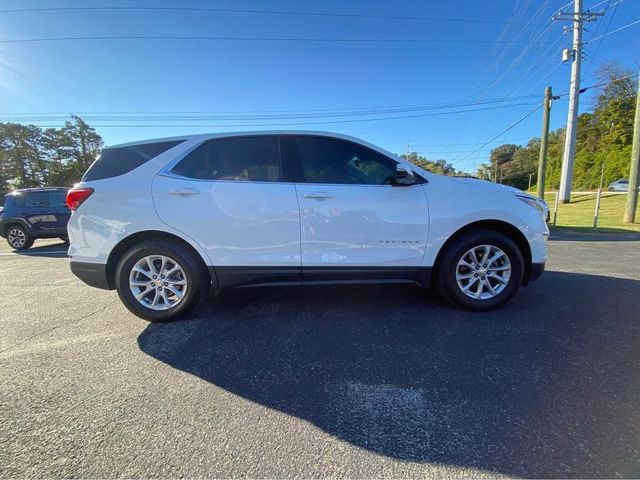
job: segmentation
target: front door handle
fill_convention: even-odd
[[[177,189],[173,189],[168,192],[173,195],[188,196],[196,195],[200,193],[198,190],[191,188],[179,188]]]
[[[306,194],[304,196],[305,199],[309,199],[322,200],[334,198],[334,196],[326,193],[324,192],[316,192],[312,193]]]

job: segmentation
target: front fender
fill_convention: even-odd
[[[548,229],[544,219],[540,212],[517,199],[514,193],[505,189],[491,188],[480,183],[476,185],[464,184],[440,177],[431,181],[425,188],[429,201],[430,226],[423,266],[433,266],[440,251],[449,238],[464,227],[477,222],[486,221],[497,221],[507,223],[522,233],[529,245],[533,262],[546,262],[546,239],[548,235]]]

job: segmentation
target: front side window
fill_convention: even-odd
[[[34,208],[41,207],[48,207],[49,205],[48,192],[25,192],[25,198],[24,203],[26,207]]]
[[[209,140],[196,148],[186,156],[171,170],[174,174],[189,178],[207,180],[256,181],[276,182],[281,181],[281,171],[278,138],[274,136],[257,136],[255,137],[240,137]]]
[[[363,146],[348,141],[331,138],[307,136],[298,136],[295,141],[304,179],[308,183],[347,184],[356,184],[379,185],[391,184],[395,178],[396,162]]]

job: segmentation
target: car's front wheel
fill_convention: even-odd
[[[34,244],[34,239],[28,234],[24,228],[18,225],[10,225],[7,231],[7,242],[13,249],[18,250],[24,250],[29,248]]]
[[[497,231],[478,229],[461,236],[448,246],[438,264],[438,274],[437,283],[440,293],[448,300],[456,305],[469,310],[484,311],[502,305],[515,295],[522,283],[524,272],[524,261],[521,251],[511,238]]]
[[[159,240],[142,242],[125,253],[118,265],[116,272],[116,288],[120,298],[128,309],[137,316],[150,321],[158,322],[176,319],[185,315],[194,308],[208,291],[209,277],[204,267],[190,254],[178,246],[168,241]]]

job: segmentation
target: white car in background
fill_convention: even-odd
[[[487,310],[507,302],[521,286],[541,276],[545,266],[548,231],[540,204],[531,196],[517,189],[475,180],[439,176],[426,171],[378,147],[344,135],[315,132],[280,131],[198,135],[132,143],[106,148],[67,197],[73,212],[69,225],[71,271],[86,283],[98,288],[115,289],[128,309],[136,315],[155,322],[176,318],[192,310],[211,289],[279,284],[370,283],[413,283],[423,286],[434,284],[450,302],[470,310]]]
[[[608,191],[613,192],[628,192],[629,190],[629,180],[623,179],[621,179],[610,183],[608,187]],[[638,189],[640,192],[640,187]]]

